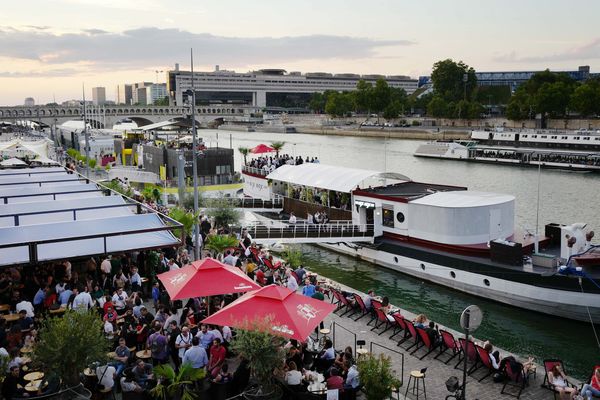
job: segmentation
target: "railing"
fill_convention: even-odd
[[[394,354],[400,355],[401,361],[401,369],[400,382],[401,382],[399,386],[402,386],[404,382],[404,353],[398,351],[379,344],[374,342],[370,342],[370,353],[373,353],[373,347],[376,346],[385,350],[384,353],[388,356],[390,356],[389,352],[396,353]]]
[[[332,340],[334,347],[334,348],[338,348],[336,345],[336,332],[337,328],[340,328],[351,335],[354,339],[353,344],[353,354],[356,354],[357,338],[357,337],[356,333],[345,327],[339,324],[338,325],[335,321],[331,324],[333,325],[332,330]]]
[[[252,167],[246,166],[242,166],[242,172],[246,172],[255,175],[263,176],[265,177],[271,173],[271,171],[269,170],[265,170],[261,168]]]
[[[223,200],[227,201],[230,206],[238,208],[257,209],[283,209],[283,197],[277,196],[270,200],[266,200],[253,198],[224,198]],[[210,206],[210,200],[207,201],[209,208]]]
[[[246,226],[248,233],[255,239],[284,239],[307,238],[353,238],[362,237],[366,239],[374,236],[374,224],[362,224],[356,225],[350,224],[345,221],[339,221],[334,223],[320,224],[310,224],[306,223],[296,224],[288,224],[276,226],[270,226],[259,223]]]

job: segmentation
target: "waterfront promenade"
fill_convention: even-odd
[[[334,313],[329,315],[325,320],[325,327],[331,329],[334,322],[338,326],[335,330],[335,339],[334,348],[339,349],[354,345],[354,336],[348,332],[356,333],[356,340],[366,340],[364,348],[369,349],[371,343],[375,343],[400,352],[404,354],[404,373],[402,377],[403,385],[400,389],[400,399],[417,399],[409,392],[408,396],[404,397],[411,370],[427,369],[425,381],[427,393],[427,399],[440,400],[451,394],[446,390],[445,382],[451,376],[457,376],[462,383],[462,368],[458,369],[453,368],[459,358],[456,357],[446,365],[443,361],[447,360],[449,356],[442,355],[439,359],[435,360],[436,350],[422,360],[417,357],[423,355],[424,351],[419,350],[415,355],[411,355],[401,347],[408,347],[407,342],[400,347],[396,346],[402,335],[401,333],[390,340],[392,329],[380,335],[371,330],[373,324],[366,326],[371,316],[366,316],[358,321],[354,321],[354,317],[340,316]],[[485,375],[483,367],[467,377],[467,399],[493,400],[513,397],[500,393],[503,383],[494,383],[491,376],[478,383],[478,379]],[[520,399],[526,400],[553,399],[552,392],[540,386],[544,379],[544,369],[541,360],[534,360],[537,367],[536,375],[530,378],[529,383],[522,392]],[[393,366],[399,379],[402,369],[400,355],[374,345],[372,350],[376,354],[382,353],[391,356]],[[399,305],[395,305],[406,319],[412,320],[416,315]],[[465,335],[440,325],[438,329],[443,329],[453,333],[456,339]],[[500,351],[501,359],[512,354],[502,349],[494,348]],[[343,290],[363,294],[345,285],[340,285]],[[517,393],[518,388],[506,386],[509,393]],[[485,338],[478,338],[475,331],[476,340],[485,340]],[[579,382],[575,382],[571,377],[571,381],[579,386]],[[425,398],[421,392],[419,399]],[[365,399],[364,393],[360,398]]]

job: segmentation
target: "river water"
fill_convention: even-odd
[[[538,191],[538,177],[540,186],[539,217],[539,228],[542,233],[544,224],[552,222],[562,223],[585,222],[593,229],[600,230],[600,214],[598,204],[600,197],[600,175],[588,173],[542,170],[540,175],[537,169],[419,158],[411,156],[422,141],[407,140],[250,132],[235,132],[202,130],[198,132],[206,142],[223,147],[252,147],[261,143],[269,144],[274,141],[285,141],[284,153],[318,158],[325,164],[401,173],[417,181],[462,186],[466,186],[471,190],[507,193],[516,196],[515,227],[535,232]],[[523,356],[534,356],[539,363],[545,358],[561,358],[566,362],[567,372],[581,379],[587,378],[592,365],[600,364],[600,350],[596,344],[591,325],[561,319],[507,306],[451,290],[314,246],[302,246],[309,269],[362,291],[374,288],[379,295],[387,295],[392,303],[413,312],[424,313],[432,320],[455,329],[460,329],[458,322],[460,312],[469,304],[477,304],[484,312],[484,320],[476,335],[479,339],[488,339],[497,346]],[[240,170],[242,157],[236,150],[236,170]]]

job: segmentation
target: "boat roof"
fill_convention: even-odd
[[[487,206],[506,203],[515,201],[515,197],[511,195],[485,192],[462,190],[464,191],[451,191],[439,192],[425,196],[421,198],[411,201],[411,204],[418,204],[436,207],[453,208],[466,208]]]
[[[401,201],[409,201],[418,199],[438,192],[455,191],[466,191],[467,187],[462,187],[425,183],[411,181],[409,182],[403,182],[391,185],[358,190],[353,192],[356,195],[361,195],[369,197],[378,197],[382,196],[396,198]]]
[[[316,163],[305,163],[300,165],[284,165],[267,175],[267,179],[279,181],[297,185],[329,190],[346,193],[350,193],[354,189],[366,180],[370,178],[377,178],[406,181],[410,181],[410,179],[404,175],[395,173],[387,173],[379,171],[367,170],[327,165]]]

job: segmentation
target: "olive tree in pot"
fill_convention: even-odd
[[[285,341],[283,337],[272,334],[273,319],[272,316],[268,316],[263,319],[258,319],[251,321],[246,321],[242,324],[243,328],[238,330],[232,344],[233,351],[248,361],[250,368],[251,383],[254,384],[252,389],[246,391],[245,395],[247,399],[276,400],[281,399],[282,394],[281,390],[274,379],[273,372],[275,368],[280,367],[285,356],[283,348]]]
[[[32,353],[32,362],[46,371],[55,374],[62,382],[63,388],[80,388],[80,374],[87,367],[97,362],[105,362],[109,344],[103,335],[103,322],[95,311],[67,310],[62,317],[49,318],[44,321],[39,333],[39,340]]]
[[[390,398],[392,394],[392,388],[399,388],[403,383],[395,377],[391,367],[391,358],[383,354],[378,355],[368,354],[358,358],[357,363],[357,367],[359,372],[360,382],[363,387],[363,392],[365,393],[368,400],[384,400]]]

